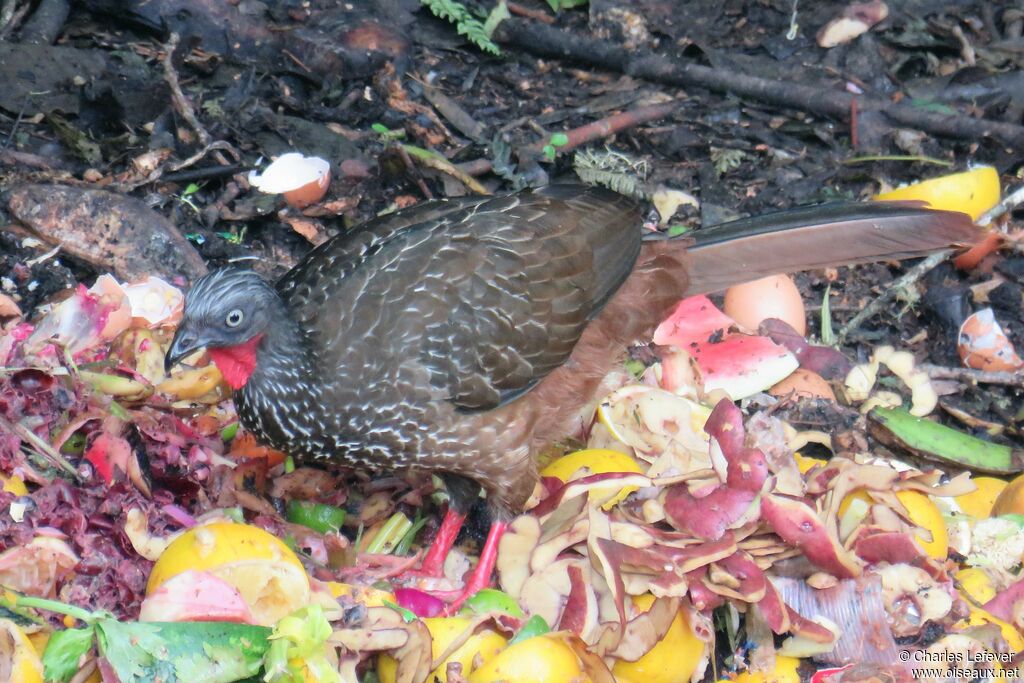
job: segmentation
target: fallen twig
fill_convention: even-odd
[[[919,368],[926,372],[931,379],[949,379],[961,381],[973,384],[994,384],[1020,387],[1024,387],[1024,372],[1020,371],[1014,372],[1001,372],[985,371],[961,367],[947,367],[928,364],[922,364]]]
[[[433,199],[433,195],[420,174],[413,161],[409,150],[406,145],[397,145],[396,147],[402,159],[408,170],[414,177],[414,179],[421,192],[427,200]]]
[[[700,87],[716,92],[725,92],[771,104],[834,118],[841,121],[849,121],[853,95],[824,85],[808,85],[758,77],[731,70],[713,68],[642,50],[632,51],[608,41],[592,39],[527,20],[513,18],[500,23],[494,35],[496,41],[540,57],[569,59],[652,81],[685,87]],[[857,99],[858,113],[863,115],[871,111],[880,112],[899,125],[957,139],[974,140],[990,137],[1024,149],[1024,126],[957,114],[951,115],[934,112],[885,99],[859,95]]]
[[[447,96],[437,88],[422,81],[424,96],[438,112],[454,126],[459,132],[476,142],[484,141],[485,127],[477,121],[455,101]]]
[[[838,337],[841,341],[852,331],[899,295],[913,285],[932,269],[951,256],[955,250],[947,249],[930,255],[888,286],[883,293],[866,306],[839,331]],[[1002,199],[999,203],[980,217],[975,223],[983,227],[1024,202],[1024,185]]]
[[[862,163],[881,161],[896,161],[926,163],[947,167],[954,167],[953,162],[926,156],[912,155],[868,155],[864,156],[853,157],[842,161],[843,165],[850,165]]]
[[[399,146],[402,152],[414,158],[423,165],[448,175],[458,180],[474,193],[484,195],[491,193],[471,176],[441,156],[428,150],[411,145],[403,145]]]
[[[542,10],[538,10],[526,7],[517,2],[509,0],[506,5],[510,13],[539,21],[548,24],[554,24],[556,19],[549,14]]]
[[[164,77],[171,91],[172,101],[176,112],[185,120],[198,136],[200,144],[205,147],[211,143],[212,137],[199,120],[190,101],[182,91],[177,72],[173,65],[173,55],[179,43],[180,38],[177,33],[172,33],[164,49],[165,53],[162,62],[164,70]]]
[[[77,480],[81,479],[77,469],[47,442],[20,423],[11,421],[0,414],[0,427],[26,441],[54,466],[67,472]]]
[[[839,330],[837,336],[840,341],[844,340],[848,334],[857,329],[861,324],[915,284],[926,274],[938,265],[946,260],[954,252],[951,248],[931,254],[894,281],[888,284],[882,294],[868,304]]]
[[[38,3],[34,12],[23,24],[19,33],[19,42],[28,44],[45,45],[52,45],[59,35],[70,13],[70,3],[66,0],[43,0]]]
[[[19,6],[15,0],[6,0],[0,7],[0,40],[6,40],[9,35],[21,24],[22,20],[28,12],[33,4],[27,1]]]
[[[655,120],[663,118],[674,112],[681,106],[680,102],[674,100],[664,103],[639,107],[615,114],[564,132],[568,141],[564,144],[557,147],[558,152],[570,151],[592,141],[609,137],[627,129]],[[539,154],[550,141],[544,140],[527,148],[529,152]]]
[[[0,165],[24,166],[44,171],[64,170],[68,170],[68,164],[61,160],[56,158],[44,157],[34,154],[7,149],[0,151]]]
[[[165,171],[175,172],[190,167],[212,152],[217,151],[223,151],[230,152],[236,159],[240,158],[229,142],[218,140],[210,143],[186,159],[169,165],[165,168],[158,167],[146,177],[131,183],[122,184],[118,187],[124,192],[129,192],[141,186],[155,182],[164,176]],[[224,164],[224,168],[238,169],[238,165],[231,165],[223,155],[217,154],[217,158],[220,163]],[[205,177],[211,177],[211,173],[207,172]]]
[[[639,107],[615,114],[567,131],[562,132],[567,141],[556,148],[556,153],[570,151],[592,141],[609,137],[630,128],[663,118],[677,110],[680,105],[679,101],[674,100],[664,103]],[[461,164],[457,167],[460,172],[471,176],[482,175],[491,171],[493,167],[491,161],[486,159],[478,159]],[[525,147],[525,155],[540,155],[550,142],[549,138]]]

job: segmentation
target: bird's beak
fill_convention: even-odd
[[[170,374],[171,369],[180,361],[205,345],[189,327],[187,323],[183,322],[178,328],[172,340],[170,347],[165,356],[164,365],[165,373]]]

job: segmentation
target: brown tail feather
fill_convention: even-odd
[[[733,285],[774,274],[849,264],[921,256],[943,248],[973,244],[980,239],[982,232],[966,214],[922,208],[917,202],[873,202],[813,206],[738,220],[698,231],[688,249],[687,258],[689,281],[688,294],[714,292]]]

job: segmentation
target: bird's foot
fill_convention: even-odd
[[[491,578],[496,562],[499,542],[507,528],[507,522],[493,521],[481,553],[479,561],[462,590],[450,603],[444,612],[447,617],[456,614],[464,602],[481,590],[491,585]]]
[[[452,548],[465,520],[465,516],[455,511],[450,506],[445,514],[439,529],[419,569],[407,572],[406,576],[435,578],[444,576],[444,564],[447,556]]]

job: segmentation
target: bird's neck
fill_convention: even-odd
[[[233,346],[210,348],[209,353],[213,361],[230,387],[234,390],[239,390],[247,383],[257,366],[257,349],[264,336],[260,334],[243,343]]]
[[[228,385],[235,391],[239,391],[253,381],[268,380],[272,381],[279,380],[278,374],[292,372],[306,362],[307,355],[305,346],[302,342],[302,335],[294,321],[282,310],[275,317],[269,329],[237,345],[210,349],[210,354]]]

